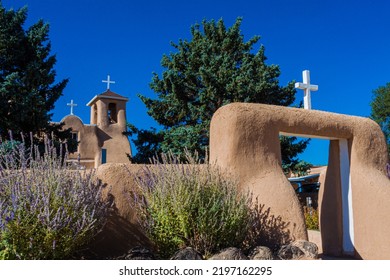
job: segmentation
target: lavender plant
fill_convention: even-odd
[[[28,149],[26,143],[19,143],[6,153],[0,153],[0,259],[63,259],[70,258],[79,250],[89,242],[102,227],[110,206],[101,199],[102,188],[95,179],[92,172],[71,171],[66,165],[66,160],[57,156],[56,148],[48,141],[43,155],[32,144]]]
[[[145,167],[144,173],[137,180],[139,188],[135,201],[139,212],[140,221],[148,235],[158,248],[161,256],[165,258],[170,256],[181,247],[190,246],[202,253],[206,257],[223,248],[242,245],[251,224],[251,198],[249,194],[241,193],[237,190],[235,182],[225,179],[219,170],[210,165],[200,165],[196,158],[187,156],[188,163],[184,164],[178,161],[178,159],[172,156],[162,155],[162,162],[154,161],[153,165]]]

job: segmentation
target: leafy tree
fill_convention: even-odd
[[[308,144],[310,139],[299,141],[301,142],[295,143],[298,138],[294,137],[280,136],[280,140],[282,155],[282,166],[284,171],[287,176],[289,173],[293,173],[296,176],[303,176],[308,174],[307,170],[308,171],[313,165],[305,161],[297,159],[297,156],[304,151]]]
[[[383,131],[385,135],[388,146],[388,150],[390,155],[390,83],[388,83],[384,86],[381,86],[373,91],[373,99],[371,103],[371,118],[379,124]]]
[[[158,157],[160,153],[160,144],[163,140],[163,134],[160,130],[158,133],[154,127],[149,130],[141,129],[136,128],[133,124],[127,124],[128,132],[124,132],[124,134],[130,136],[135,135],[139,136],[135,139],[132,140],[137,148],[137,154],[129,158],[131,162],[140,163],[149,163],[149,160],[153,159],[154,157]]]
[[[27,18],[27,7],[16,10],[6,10],[0,1],[0,136],[5,137],[11,129],[15,138],[19,137],[20,133],[33,133],[37,139],[44,133],[52,133],[59,139],[69,138],[69,131],[60,131],[62,125],[56,125],[49,123],[52,116],[49,112],[54,108],[54,104],[61,95],[68,81],[67,79],[55,84],[56,73],[53,68],[56,62],[56,55],[50,55],[51,45],[48,38],[49,32],[49,25],[40,20],[25,31],[23,27]]]
[[[195,152],[204,157],[209,143],[209,128],[212,115],[219,107],[232,102],[244,102],[261,103],[288,106],[294,102],[296,92],[293,81],[284,86],[279,85],[280,68],[276,65],[267,65],[264,46],[260,47],[256,54],[251,52],[260,37],[256,36],[245,42],[240,29],[242,19],[238,17],[236,21],[230,28],[226,28],[222,19],[217,22],[213,21],[202,21],[202,27],[198,24],[191,27],[192,40],[179,40],[178,44],[170,43],[177,51],[163,56],[161,64],[166,70],[162,74],[162,78],[154,72],[150,87],[157,95],[157,100],[142,95],[138,95],[148,108],[148,114],[156,120],[164,128],[157,133],[153,130],[137,130],[134,126],[130,126],[130,135],[137,134],[138,138],[135,142],[138,152],[135,161],[147,161],[151,154],[171,151],[177,155],[183,155],[185,146],[189,151]],[[291,163],[297,154],[305,149],[308,140],[295,143],[296,137],[287,141],[283,140],[286,145],[292,152],[285,154],[286,162]]]

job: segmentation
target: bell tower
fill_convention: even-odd
[[[116,82],[110,81],[110,75],[103,82],[107,83],[107,91],[93,97],[87,104],[91,109],[90,126],[95,128],[98,141],[98,150],[96,156],[97,165],[98,165],[110,162],[128,162],[128,155],[131,156],[131,149],[129,140],[123,133],[126,129],[126,105],[128,98],[120,95],[110,90],[110,84],[115,83]]]
[[[122,129],[124,132],[126,128],[126,105],[128,98],[122,96],[108,89],[108,90],[101,94],[95,96],[87,105],[91,107],[91,125],[96,125],[104,130],[110,126],[115,125]]]
[[[107,83],[107,90],[103,93],[94,97],[87,105],[91,107],[91,124],[102,128],[103,130],[109,126],[114,124],[121,128],[125,131],[126,127],[126,103],[129,99],[116,93],[115,93],[110,90],[110,84],[114,84],[116,82],[110,80],[110,75],[108,75],[106,80],[102,80],[103,83]]]

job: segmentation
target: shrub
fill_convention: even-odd
[[[139,188],[135,201],[139,212],[140,221],[145,231],[158,248],[161,256],[165,258],[170,256],[181,247],[191,246],[207,257],[223,248],[234,246],[239,247],[245,239],[251,219],[251,195],[238,192],[234,182],[225,179],[217,168],[210,165],[200,165],[198,160],[188,157],[186,164],[179,162],[176,157],[163,155],[161,163],[156,161],[151,165],[145,167],[144,172],[137,180]]]
[[[312,230],[319,230],[319,225],[318,210],[311,207],[308,207],[304,206],[303,208],[304,212],[305,221],[307,229]]]
[[[5,154],[0,153],[0,259],[63,259],[72,257],[83,246],[87,244],[102,227],[109,208],[108,204],[102,201],[101,194],[102,188],[95,180],[92,172],[88,172],[71,171],[66,167],[64,159],[57,157],[54,147],[47,140],[46,152],[41,156],[36,148],[29,148],[23,143]]]
[[[0,155],[4,156],[5,155],[11,153],[12,153],[13,150],[18,149],[19,145],[23,144],[22,143],[18,141],[12,140],[7,140],[3,142],[1,142],[0,147]]]

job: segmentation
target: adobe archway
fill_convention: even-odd
[[[288,223],[287,232],[291,239],[308,239],[299,202],[290,184],[284,175],[281,166],[281,155],[278,137],[280,133],[331,139],[328,170],[324,184],[321,188],[319,205],[321,209],[320,215],[323,250],[325,254],[336,255],[352,254],[359,258],[370,259],[390,259],[390,222],[388,218],[390,211],[390,182],[386,175],[385,166],[388,161],[386,143],[380,127],[370,119],[325,112],[258,104],[234,103],[220,108],[212,118],[210,132],[210,160],[239,178],[241,188],[250,188],[270,210],[270,214]]]

